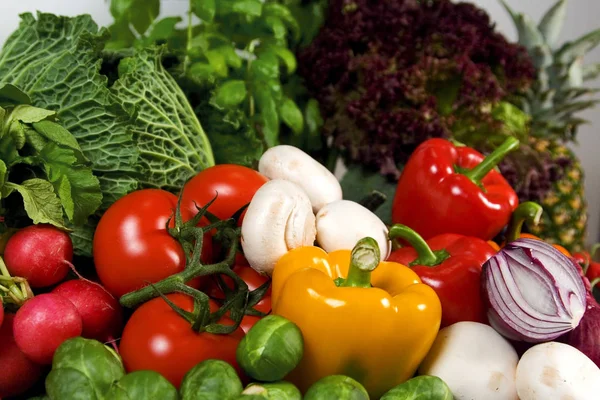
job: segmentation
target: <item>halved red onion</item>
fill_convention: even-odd
[[[586,291],[577,264],[552,246],[540,240],[528,239],[519,239],[508,244],[482,266],[482,294],[488,306],[488,316],[491,326],[504,336],[510,339],[534,343],[550,341],[572,330],[577,327],[586,309]]]

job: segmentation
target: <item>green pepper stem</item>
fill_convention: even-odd
[[[344,282],[339,285],[343,287],[357,287],[366,288],[371,287],[371,272],[380,264],[380,250],[377,241],[370,237],[365,237],[357,242],[351,253],[351,259],[347,277]]]
[[[395,224],[389,231],[388,235],[391,241],[398,238],[406,240],[416,251],[419,257],[410,264],[414,265],[435,266],[439,264],[449,257],[449,255],[446,251],[434,252],[429,246],[423,237],[421,236],[415,231],[407,226],[400,224]]]
[[[519,140],[513,137],[509,137],[478,165],[470,170],[464,173],[471,181],[478,185],[479,185],[481,181],[491,170],[495,168],[500,161],[510,152],[518,148],[520,143]]]
[[[512,214],[510,223],[509,224],[506,235],[506,242],[508,243],[519,239],[522,229],[523,223],[527,223],[528,226],[534,226],[538,224],[541,218],[544,209],[538,204],[533,202],[524,202],[519,205]]]

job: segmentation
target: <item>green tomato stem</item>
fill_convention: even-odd
[[[500,161],[510,152],[518,148],[520,143],[519,140],[513,137],[508,137],[503,144],[500,145],[479,164],[470,170],[464,173],[471,181],[480,186],[481,181],[491,170],[495,168]]]
[[[544,209],[538,204],[533,202],[524,202],[519,205],[512,214],[510,223],[507,229],[506,238],[506,242],[509,243],[516,240],[520,237],[523,225],[526,222],[528,226],[534,226],[538,224]]]
[[[380,264],[380,250],[376,240],[370,237],[365,237],[357,242],[351,253],[351,259],[347,277],[340,285],[342,287],[355,287],[366,288],[371,287],[371,272]]]
[[[390,240],[401,239],[406,240],[416,251],[418,255],[417,259],[410,263],[410,266],[420,265],[432,267],[438,265],[450,257],[450,254],[444,249],[436,251],[432,250],[427,243],[424,238],[415,231],[407,226],[400,224],[396,224],[390,228],[388,236],[389,236]]]

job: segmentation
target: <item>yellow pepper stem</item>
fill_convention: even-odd
[[[367,288],[371,287],[371,272],[380,264],[380,250],[376,240],[370,237],[365,237],[357,242],[351,253],[351,259],[347,277],[339,286],[344,287],[356,287]]]
[[[515,210],[512,215],[511,220],[507,229],[506,238],[507,243],[517,240],[521,234],[523,224],[526,222],[528,226],[534,226],[538,224],[544,209],[539,204],[532,202],[522,202]]]

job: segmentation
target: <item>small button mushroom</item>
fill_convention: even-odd
[[[391,250],[391,243],[388,238],[388,229],[384,223],[372,212],[363,206],[355,202],[348,200],[339,200],[325,205],[318,213],[316,217],[317,235],[317,243],[327,252],[343,249],[351,250],[359,240],[365,237],[371,237],[376,240],[379,246],[382,261],[387,258]]]
[[[572,346],[557,342],[547,342],[530,348],[524,354],[518,364],[516,372],[516,383],[519,399],[524,400],[570,399],[585,400],[592,400],[600,398],[600,369],[584,354]]]
[[[260,273],[270,275],[277,261],[288,251],[298,247],[313,245],[316,237],[316,224],[310,201],[307,195],[299,186],[292,182],[279,179],[275,179],[264,184],[254,195],[247,209],[241,228],[241,242],[245,257],[253,268]]]
[[[456,400],[518,400],[515,382],[515,378],[518,356],[511,344],[490,326],[475,322],[465,321],[456,323],[440,330],[436,339],[431,349],[419,368],[419,375],[437,376],[446,382]]]
[[[296,147],[287,145],[280,145],[268,149],[262,156],[259,161],[258,169],[260,173],[266,176],[270,179],[284,179],[295,183],[301,187],[307,194],[311,202],[314,213],[317,213],[325,204],[342,199],[342,191],[340,183],[332,173],[324,166],[318,162],[309,155]]]

